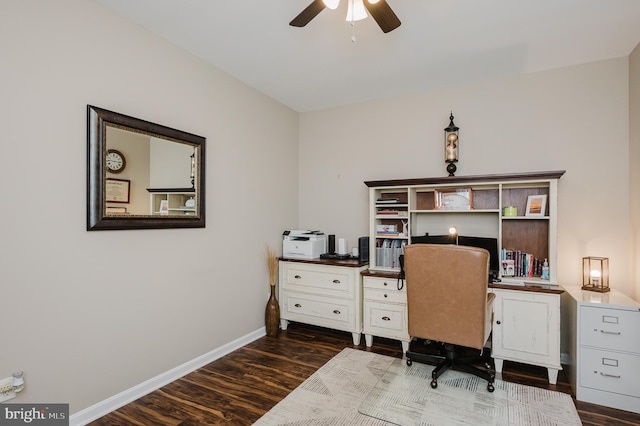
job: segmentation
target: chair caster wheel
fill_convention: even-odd
[[[488,392],[492,393],[493,391],[494,393],[495,388],[493,384],[491,383],[489,383],[487,387]]]
[[[430,384],[432,389],[436,389],[438,384],[437,383],[436,379],[432,380]]]
[[[407,366],[411,366],[412,364],[412,360],[408,358],[407,357],[406,364]]]

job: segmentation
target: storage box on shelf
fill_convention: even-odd
[[[295,321],[344,331],[351,332],[354,345],[358,345],[361,339],[362,325],[362,307],[361,272],[367,269],[367,264],[354,260],[326,260],[318,259],[308,260],[281,258],[279,265],[279,296],[281,323],[281,328],[286,331],[289,321]]]
[[[566,368],[567,375],[578,400],[634,412],[640,414],[640,338],[638,334],[640,327],[640,303],[615,290],[605,293],[599,293],[583,290],[578,286],[565,287],[562,303],[562,315],[567,333],[568,357]]]
[[[401,180],[367,181],[370,193],[370,252],[377,254],[370,258],[370,274],[399,272],[399,263],[394,261],[402,252],[402,248],[416,237],[446,235],[451,226],[456,226],[459,236],[493,238],[497,240],[497,256],[511,257],[512,270],[503,270],[501,262],[497,264],[497,277],[502,283],[489,286],[496,295],[492,354],[498,371],[502,370],[504,359],[547,367],[549,381],[555,384],[560,364],[560,296],[563,291],[557,283],[557,195],[558,181],[565,171],[552,171],[514,174],[446,177]],[[534,216],[526,216],[527,202],[530,196],[545,196],[547,201],[545,209]],[[388,236],[377,233],[380,226],[399,225],[404,219],[408,235]],[[404,341],[405,335],[388,332],[365,325],[365,337],[369,334],[395,338]],[[547,259],[549,267],[549,279],[541,279],[541,265]],[[407,216],[388,218],[386,210],[393,209]],[[373,299],[365,302],[365,314],[375,306]],[[504,215],[504,209],[509,207],[508,214]],[[393,299],[402,306],[399,299]],[[390,308],[388,303],[382,306]]]

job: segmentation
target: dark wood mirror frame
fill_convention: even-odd
[[[185,132],[92,106],[87,104],[87,230],[159,229],[172,228],[205,228],[205,138]],[[185,216],[143,215],[122,215],[106,214],[105,184],[106,180],[106,154],[107,150],[106,131],[106,126],[113,126],[192,146],[197,151],[195,177],[196,210],[193,215]],[[173,189],[164,189],[169,193]]]

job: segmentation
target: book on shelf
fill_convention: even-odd
[[[399,198],[378,198],[376,201],[377,204],[395,204],[400,203],[400,202]]]
[[[519,250],[501,249],[501,258],[502,276],[517,277],[539,277],[541,274],[543,261],[537,258],[535,258],[533,254],[523,252]]]
[[[376,232],[379,234],[393,233],[398,234],[397,225],[393,224],[378,224],[376,227]]]
[[[405,218],[408,217],[408,213],[406,210],[388,209],[384,209],[382,210],[378,210],[376,213],[377,215],[393,217],[401,217]]]

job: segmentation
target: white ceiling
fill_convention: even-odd
[[[397,29],[384,35],[371,17],[355,23],[356,42],[351,42],[352,26],[345,21],[347,0],[342,0],[337,10],[325,9],[303,29],[287,25],[312,0],[95,0],[297,111],[304,112],[412,93],[423,93],[447,86],[491,79],[628,55],[640,41],[640,0],[387,0],[403,24]]]

